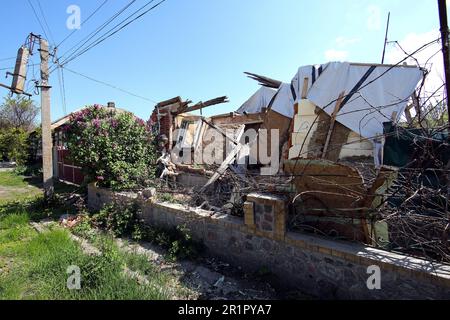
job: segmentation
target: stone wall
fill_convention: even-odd
[[[142,202],[144,220],[151,225],[170,228],[179,225],[185,225],[189,228],[194,239],[203,241],[207,249],[207,254],[219,257],[229,263],[243,267],[246,271],[269,270],[274,276],[274,281],[286,288],[295,289],[325,299],[450,299],[450,266],[431,262],[348,242],[332,241],[315,236],[297,233],[286,232],[285,227],[286,212],[281,204],[283,199],[269,195],[252,194],[246,199],[244,219],[227,215],[210,216],[210,212],[188,208],[178,204]],[[98,208],[112,199],[112,192],[89,185],[89,207]],[[381,273],[381,289],[369,290],[366,283],[369,277],[368,266],[379,266]],[[120,198],[127,198],[127,194],[120,194]],[[264,222],[272,222],[270,229]]]

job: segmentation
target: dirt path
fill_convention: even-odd
[[[201,258],[195,261],[183,261],[172,263],[165,261],[164,256],[164,251],[156,246],[146,242],[131,242],[118,239],[117,243],[122,250],[146,256],[150,263],[157,265],[160,269],[171,273],[180,278],[180,282],[194,292],[195,299],[221,300],[236,299],[277,299],[278,295],[271,285],[261,280],[257,281],[250,276],[241,271],[241,276],[236,276],[235,271],[230,265],[214,259]]]

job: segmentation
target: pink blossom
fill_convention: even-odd
[[[145,122],[141,119],[140,118],[136,118],[136,122],[142,126],[145,126]]]

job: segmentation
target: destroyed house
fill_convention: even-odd
[[[169,150],[179,144],[194,155],[199,146],[209,143],[206,133],[211,130],[219,132],[225,137],[223,164],[208,170],[196,168],[195,161],[190,165],[176,165],[175,171],[187,171],[198,174],[202,192],[214,187],[230,169],[241,179],[247,188],[240,188],[260,193],[274,193],[283,195],[290,209],[288,225],[291,229],[310,230],[324,235],[370,243],[375,239],[388,240],[386,224],[366,221],[367,210],[380,200],[375,194],[388,187],[389,179],[395,172],[395,168],[383,166],[384,141],[383,128],[385,123],[399,123],[418,83],[424,76],[424,70],[414,66],[331,62],[326,64],[305,66],[299,68],[291,81],[287,83],[247,72],[247,76],[258,81],[261,86],[236,112],[207,118],[187,113],[218,103],[223,103],[225,99],[188,106],[191,101],[182,101],[180,97],[157,104],[152,117],[160,128],[160,133],[167,136]],[[255,142],[244,140],[245,132],[251,128],[257,130],[263,129],[280,131],[276,142],[271,140],[271,135],[267,136],[268,151],[278,147],[280,164],[276,171],[267,176],[262,175],[251,166],[236,164],[236,160],[250,155],[244,146]],[[248,191],[239,193],[244,202]],[[234,129],[234,135],[227,134],[227,129]],[[180,182],[184,174],[175,173]],[[231,200],[235,202],[238,197],[233,196]]]

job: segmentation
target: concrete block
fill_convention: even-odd
[[[244,203],[244,221],[245,225],[252,227],[256,226],[255,225],[254,205],[254,203],[252,202],[248,202],[248,201]]]

